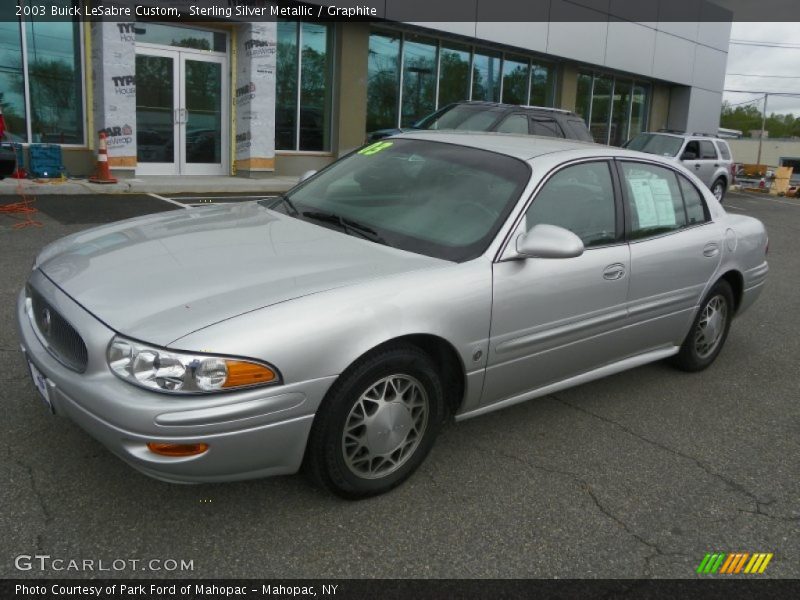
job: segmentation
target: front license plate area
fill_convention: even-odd
[[[29,368],[34,385],[41,396],[43,402],[51,414],[54,412],[52,402],[50,396],[50,391],[47,379],[30,360],[28,363]]]

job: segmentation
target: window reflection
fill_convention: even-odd
[[[296,22],[278,21],[277,26],[277,66],[276,89],[275,144],[277,149],[292,150],[296,148],[297,104],[297,43],[298,31]]]
[[[367,123],[367,131],[396,127],[398,123],[399,61],[400,38],[394,36],[371,34],[369,42],[368,71]]]
[[[506,57],[503,63],[503,79],[502,100],[504,103],[521,105],[527,104],[528,96],[528,81],[529,73],[527,60],[523,58]]]
[[[630,106],[632,86],[632,82],[618,79],[614,83],[614,92],[612,112],[612,119],[609,144],[613,145],[620,146],[628,139],[628,123],[630,111]]]
[[[499,55],[482,54],[475,53],[473,63],[473,73],[472,96],[472,100],[499,101],[500,95],[500,59]]]
[[[407,37],[403,46],[403,87],[401,127],[411,126],[421,118],[435,111],[436,93],[436,46],[431,43],[418,41],[414,38]]]
[[[332,41],[328,26],[304,22],[301,29],[302,51],[301,69],[300,128],[300,139],[299,150],[316,151],[328,150],[330,146],[330,112],[332,87],[331,82],[331,61],[332,51],[329,46]]]
[[[11,142],[26,142],[27,134],[24,94],[24,85],[20,31],[18,22],[0,21],[0,103],[6,124],[6,131],[2,141]]]
[[[78,22],[43,22],[32,18],[25,23],[32,135],[32,142],[79,144],[84,143],[83,126],[82,83],[80,52],[80,28]],[[73,3],[68,0],[60,0],[52,4],[68,6]]]
[[[468,47],[444,46],[441,49],[439,92],[439,108],[451,103],[469,99],[470,53]]]
[[[554,105],[555,80],[555,72],[552,67],[540,64],[533,64],[531,68],[531,92],[528,104],[536,106],[547,106],[549,107]]]
[[[137,22],[135,26],[136,42],[141,43],[147,43],[189,48],[219,52],[226,52],[227,42],[225,33],[219,32],[207,31],[191,28],[144,22]]]
[[[592,101],[590,130],[595,140],[599,143],[608,143],[609,129],[609,123],[611,111],[611,98],[613,83],[613,78],[602,76],[596,76],[594,80]]]
[[[592,76],[588,74],[582,73],[578,75],[577,84],[576,105],[575,112],[585,120],[588,126],[589,120],[591,103],[592,87]]]
[[[648,102],[648,93],[649,87],[639,84],[633,85],[631,117],[628,138],[632,138],[639,133],[646,130],[646,126]]]
[[[646,84],[605,75],[593,75],[586,73],[579,73],[577,80],[576,111],[589,125],[596,142],[619,146],[647,128],[647,115],[650,87]]]

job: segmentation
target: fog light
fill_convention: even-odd
[[[205,443],[183,444],[164,443],[158,442],[150,442],[146,444],[150,451],[156,454],[173,457],[181,457],[198,455],[208,451],[209,445]]]

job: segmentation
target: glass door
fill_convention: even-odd
[[[176,150],[176,141],[178,133],[177,116],[179,100],[179,67],[178,52],[169,50],[137,50],[136,59],[136,94],[137,174],[146,175],[173,175],[178,174],[179,161]]]
[[[227,91],[227,56],[209,56],[189,51],[155,48],[137,48],[136,65],[137,89],[137,175],[228,175],[228,104],[223,96]]]

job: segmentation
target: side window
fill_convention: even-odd
[[[678,178],[685,206],[687,219],[690,225],[706,222],[708,219],[708,213],[702,196],[695,186],[690,183],[685,177],[679,175]]]
[[[551,119],[531,118],[531,133],[535,135],[564,138],[564,134],[557,122]]]
[[[528,120],[527,115],[519,114],[511,114],[500,123],[496,130],[497,132],[529,135]]]
[[[670,232],[686,226],[686,215],[681,194],[675,174],[671,170],[650,164],[623,162],[622,167],[624,185],[626,189],[627,205],[630,216],[630,239],[638,239]]]
[[[712,160],[717,158],[717,153],[714,144],[710,141],[699,141],[700,149],[700,158],[703,159],[712,159]]]
[[[721,157],[725,160],[731,160],[731,154],[728,146],[726,142],[720,141],[716,141],[716,145],[719,151]]]
[[[568,229],[580,237],[586,248],[615,242],[618,238],[616,230],[616,213],[613,186],[608,163],[602,161],[580,164],[564,168],[551,177],[537,195],[526,214],[526,228],[530,229],[537,224],[547,224],[556,225]]]
[[[701,155],[700,154],[699,143],[696,141],[688,141],[684,149],[683,153],[689,152],[694,154],[697,159],[699,159]]]

